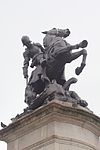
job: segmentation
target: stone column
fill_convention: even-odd
[[[64,102],[62,102],[58,100],[53,100],[47,104],[33,111],[23,115],[10,124],[5,128],[0,131],[0,140],[7,142],[7,150],[100,150],[100,138],[99,140],[100,132],[100,118],[95,115],[89,110],[80,106],[74,107],[73,108],[72,103]]]

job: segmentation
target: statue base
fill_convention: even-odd
[[[76,107],[72,105],[72,103],[60,101],[55,99],[53,100],[47,104],[40,107],[35,110],[28,113],[28,112],[24,115],[23,115],[18,119],[16,119],[10,124],[6,127],[0,131],[0,140],[7,142],[7,150],[100,150],[100,138],[99,140],[100,132],[100,118],[95,115],[88,109],[77,105]]]

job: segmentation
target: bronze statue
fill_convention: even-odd
[[[25,95],[25,101],[29,106],[31,102],[35,97],[37,93],[38,94],[39,93],[40,94],[42,86],[44,87],[44,85],[42,81],[40,82],[39,83],[39,84],[36,82],[40,81],[40,78],[43,73],[43,68],[42,68],[45,63],[46,60],[43,57],[43,48],[41,44],[37,43],[31,43],[31,42],[28,36],[23,36],[21,40],[22,40],[23,46],[26,46],[25,52],[23,54],[24,59],[23,68],[23,74],[25,79],[26,77],[26,83],[27,83]],[[33,71],[30,78],[30,79],[28,83],[28,70],[29,62],[31,59],[31,63],[30,67],[33,68],[34,66],[38,66],[37,67],[35,70],[35,72]],[[32,86],[33,82],[35,84],[34,87],[34,91],[33,88],[33,84]]]
[[[30,59],[32,59],[32,62],[30,67],[34,68],[32,67],[39,65],[37,64],[42,64],[43,62],[43,55],[41,58],[41,54],[43,50],[43,49],[42,45],[38,43],[31,43],[31,42],[28,36],[23,36],[21,40],[22,40],[23,46],[24,46],[28,47],[26,48],[24,54],[23,52],[24,61],[23,68],[23,72],[24,78],[28,78],[28,68]]]
[[[81,48],[85,48],[87,45],[88,44],[86,40],[85,40],[80,43],[75,45],[71,45],[64,40],[63,38],[66,38],[70,33],[69,29],[64,29],[66,30],[53,28],[52,30],[43,32],[42,33],[46,34],[46,35],[43,40],[43,44],[44,46],[47,51],[47,55],[50,57],[55,57],[56,59],[60,57],[60,60],[63,60],[63,63],[70,63],[74,60],[81,56],[82,54],[83,56],[83,57],[82,61],[81,66],[76,68],[76,74],[79,75],[82,71],[86,64],[86,60],[87,52],[85,49],[83,49],[80,51],[76,52],[72,52],[72,50]]]
[[[69,88],[72,83],[76,83],[76,79],[72,78],[67,81],[66,81],[64,73],[64,68],[66,63],[70,63],[74,60],[81,56],[83,56],[81,65],[75,69],[75,73],[78,75],[81,73],[86,64],[86,60],[87,52],[84,48],[87,47],[88,42],[85,40],[75,45],[71,45],[65,41],[65,39],[70,33],[69,29],[58,29],[54,28],[50,30],[41,33],[45,34],[43,41],[44,49],[41,44],[37,43],[31,43],[29,37],[25,36],[22,37],[22,42],[27,48],[26,47],[24,54],[23,52],[24,59],[24,63],[23,70],[24,78],[28,79],[28,71],[29,61],[31,60],[32,62],[30,67],[36,67],[32,72],[29,81],[27,79],[27,84],[25,92],[25,102],[28,104],[29,108],[33,109],[38,107],[44,103],[47,98],[51,95],[55,93],[58,97],[59,100],[59,98],[57,90],[61,90],[62,95],[60,99],[66,101],[71,98],[77,101],[77,103],[83,106],[83,107],[87,106],[87,105],[86,101],[81,100],[79,96],[73,91],[69,91]],[[55,87],[54,91],[49,94],[48,95],[48,91],[50,91],[50,86]],[[75,49],[80,49],[78,48],[83,48],[79,51],[75,52],[72,51]],[[41,97],[41,101],[43,98],[43,102],[39,104],[39,97]]]

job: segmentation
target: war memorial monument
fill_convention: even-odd
[[[71,45],[66,41],[66,37],[70,35],[70,29],[58,29],[54,28],[50,30],[42,32],[44,34],[43,45],[39,43],[33,43],[28,36],[24,36],[20,39],[24,47],[25,45],[25,50],[23,53],[23,60],[24,58],[23,67],[23,75],[26,81],[25,94],[25,98],[24,100],[27,105],[27,108],[24,108],[23,113],[16,115],[15,118],[11,119],[11,123],[7,126],[1,123],[2,128],[0,131],[0,140],[7,142],[7,150],[100,150],[100,118],[93,113],[88,107],[88,103],[75,92],[70,90],[70,86],[73,84],[76,84],[77,80],[75,77],[72,77],[68,80],[66,80],[65,75],[65,64],[70,63],[81,56],[82,57],[82,61],[79,66],[75,68],[75,73],[78,77],[83,70],[86,64],[87,53],[86,48],[88,46],[88,42],[85,40],[75,45]],[[28,74],[29,67],[33,68],[30,77]]]

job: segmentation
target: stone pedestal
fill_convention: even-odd
[[[71,103],[58,101],[59,100],[54,100],[49,103],[25,115],[24,115],[10,124],[5,128],[0,131],[0,140],[7,142],[7,150],[100,150],[100,138],[99,140],[100,132],[100,118],[95,115],[90,111],[87,109],[80,106],[74,107],[73,107]]]

